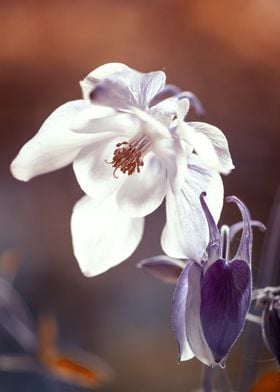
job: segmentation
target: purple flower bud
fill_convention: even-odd
[[[186,265],[178,280],[174,298],[173,311],[173,325],[180,352],[180,360],[186,360],[195,355],[200,361],[209,366],[218,365],[223,366],[226,358],[231,348],[242,331],[251,300],[252,282],[250,265],[251,261],[252,235],[249,212],[244,204],[234,196],[228,198],[227,201],[236,203],[241,211],[243,222],[243,231],[241,241],[235,257],[229,261],[224,258],[227,253],[229,230],[223,230],[223,236],[219,231],[204,199],[205,194],[201,194],[201,203],[209,228],[209,241],[207,249],[207,261],[189,261]]]
[[[226,356],[231,347],[242,331],[246,315],[250,304],[251,292],[251,272],[250,268],[246,262],[242,260],[234,260],[230,263],[220,259],[211,265],[207,270],[202,279],[201,286],[201,301],[200,314],[202,326],[206,340],[212,353],[216,363],[220,363]]]
[[[262,315],[263,319],[262,327],[263,337],[265,341],[267,346],[272,353],[276,358],[280,366],[280,314],[279,310],[280,304],[279,298],[277,302],[275,301],[265,308]],[[278,306],[278,310],[277,307],[275,307]]]
[[[262,328],[262,333],[264,341],[267,347],[275,357],[280,365],[280,287],[266,287],[266,288],[254,290],[254,295],[253,299],[257,300],[256,307],[262,309],[262,315],[261,319],[259,323]]]

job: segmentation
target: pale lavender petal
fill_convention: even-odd
[[[154,97],[150,105],[151,106],[157,105],[160,102],[170,97],[176,96],[177,94],[181,93],[181,89],[175,85],[171,84],[166,84],[162,90]]]
[[[88,74],[80,83],[84,99],[89,100],[89,98],[90,94],[98,82],[110,76],[115,73],[129,70],[128,66],[122,63],[107,63],[98,67]]]
[[[175,336],[177,341],[179,352],[179,361],[183,361],[188,360],[194,357],[194,354],[191,349],[187,338],[186,329],[186,309],[187,297],[189,293],[192,289],[191,284],[196,285],[196,283],[200,289],[200,276],[194,281],[190,280],[189,275],[190,275],[190,271],[194,268],[195,262],[189,261],[186,265],[183,271],[180,276],[176,287],[173,301],[172,314],[172,325]],[[190,313],[189,318],[193,317]],[[198,316],[199,318],[199,311]]]
[[[149,274],[154,277],[166,283],[176,283],[185,265],[185,263],[177,259],[171,258],[165,255],[157,256],[145,259],[141,261],[137,264],[137,267],[142,269]]]
[[[132,106],[138,106],[137,104],[136,97],[128,90],[126,86],[121,84],[120,81],[116,80],[105,79],[104,81],[99,82],[91,93],[90,96],[91,101],[95,104],[102,105],[106,105],[106,106],[121,110],[127,109]]]
[[[228,196],[226,199],[227,202],[234,202],[238,207],[242,215],[243,223],[244,226],[241,239],[239,245],[239,247],[236,254],[234,258],[235,259],[245,260],[250,266],[251,264],[252,250],[252,243],[253,239],[251,226],[250,223],[250,214],[247,208],[244,203],[239,200],[236,196]]]
[[[90,96],[92,102],[101,105],[109,106],[121,110],[126,110],[132,107],[137,107],[145,110],[148,106],[150,102],[159,91],[164,87],[165,81],[165,74],[161,71],[153,72],[144,74],[131,69],[129,69],[124,71],[112,74],[111,76],[99,82],[91,93]]]
[[[207,247],[208,261],[208,265],[217,260],[221,255],[222,240],[221,235],[218,229],[215,221],[211,213],[205,200],[206,194],[206,192],[202,192],[200,196],[200,202],[207,221],[209,232],[209,242]]]
[[[276,358],[280,366],[280,318],[279,311],[271,304],[264,309],[262,316],[262,331],[264,340],[268,348]]]
[[[229,241],[231,242],[237,233],[244,227],[243,222],[244,221],[241,221],[234,224],[229,227]],[[256,227],[260,229],[261,231],[265,231],[266,230],[266,226],[261,222],[257,220],[250,220],[250,223],[251,227]]]
[[[202,326],[206,340],[213,354],[216,363],[220,363],[222,366],[224,360],[232,346],[242,331],[250,304],[251,298],[251,273],[250,268],[244,260],[235,260],[229,263],[223,260],[218,260],[209,267],[203,277],[201,285],[201,308],[200,313]]]
[[[201,281],[203,274],[203,268],[198,263],[194,263],[190,266],[190,270],[187,277],[184,278],[182,273],[179,279],[177,287],[184,287],[187,278],[189,286],[189,290],[187,292],[185,306],[185,320],[186,338],[193,353],[200,361],[206,365],[211,366],[215,365],[214,358],[206,340],[202,326],[200,313],[201,305]]]

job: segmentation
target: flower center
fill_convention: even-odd
[[[146,135],[141,135],[135,137],[128,141],[124,141],[116,144],[116,148],[114,151],[112,161],[107,163],[111,164],[114,169],[113,175],[117,179],[116,172],[118,169],[123,173],[129,175],[133,174],[135,171],[140,172],[140,167],[144,165],[143,157],[149,148],[151,144],[151,139]]]

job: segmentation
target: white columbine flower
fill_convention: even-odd
[[[199,196],[203,191],[207,192],[207,204],[216,221],[219,217],[223,201],[223,186],[219,173],[228,174],[233,167],[226,138],[218,128],[205,123],[193,122],[188,124],[184,119],[188,111],[191,94],[179,92],[168,98],[162,99],[170,90],[170,86],[165,84],[165,72],[140,73],[121,63],[110,63],[99,67],[89,74],[81,83],[83,99],[66,103],[55,110],[45,121],[36,135],[24,145],[11,165],[11,171],[17,179],[27,181],[35,176],[61,168],[72,163],[77,180],[86,195],[74,207],[71,223],[74,253],[84,274],[91,276],[97,275],[118,264],[132,254],[143,236],[144,217],[156,209],[166,196],[167,221],[162,236],[162,247],[168,255],[178,258],[186,257],[193,258],[201,257],[208,240],[208,232],[205,218],[200,205]]]

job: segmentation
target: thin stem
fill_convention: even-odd
[[[216,367],[214,368],[204,365],[203,364],[202,371],[202,388],[203,392],[211,392],[213,389],[213,385],[215,374],[216,376],[217,369]]]
[[[224,368],[223,370],[220,370],[220,377],[221,391],[232,391],[234,390],[231,382],[227,372]]]

